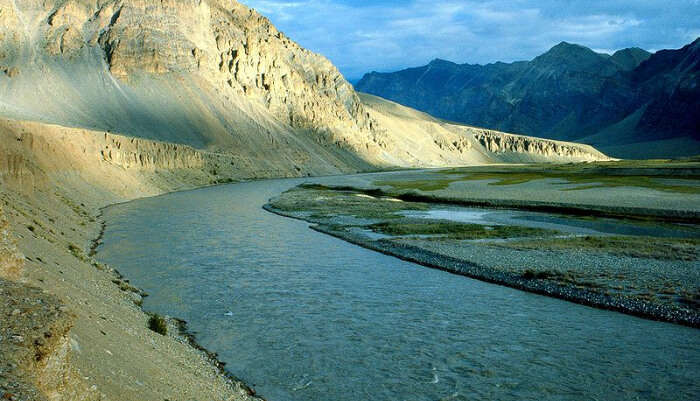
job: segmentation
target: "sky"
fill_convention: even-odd
[[[398,1],[384,0],[372,1],[350,0],[240,0],[267,17],[282,31],[304,47],[328,57],[348,79],[354,80],[371,71],[385,72],[423,65],[436,58],[462,63],[481,64],[499,61],[507,62],[532,59],[562,41],[580,44],[601,52],[610,52],[627,47],[639,47],[652,51],[668,48],[679,48],[700,36],[700,0],[412,0]]]

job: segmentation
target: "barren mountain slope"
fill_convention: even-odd
[[[350,171],[372,166],[401,165],[439,165],[450,159],[452,164],[469,164],[476,161],[458,150],[432,145],[429,152],[415,152],[405,159],[405,132],[395,130],[407,122],[396,121],[379,123],[362,103],[351,86],[328,60],[297,45],[256,12],[234,1],[220,0],[171,0],[155,2],[144,0],[0,0],[0,98],[0,114],[11,118],[108,131],[245,155],[274,157],[279,148],[289,148],[291,152],[310,155],[311,161],[297,155],[295,164],[318,167],[323,164]]]
[[[436,167],[469,164],[510,163],[537,163],[606,160],[606,156],[589,145],[558,141],[511,134],[443,121],[426,114],[376,96],[360,93],[360,98],[373,119],[378,122],[378,126],[390,133],[392,153],[385,155],[394,165],[408,167],[414,166],[429,167]]]

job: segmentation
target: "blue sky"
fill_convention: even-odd
[[[241,0],[245,4],[254,8],[269,18],[278,28],[303,46],[327,56],[348,79],[355,79],[370,71],[392,71],[408,67],[423,65],[436,57],[462,63],[483,63],[532,59],[562,41],[581,44],[598,51],[609,52],[622,48],[636,46],[652,51],[667,48],[679,48],[700,36],[700,0],[579,0],[440,0],[374,1],[346,0]]]

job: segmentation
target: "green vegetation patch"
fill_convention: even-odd
[[[163,335],[167,335],[167,323],[164,317],[158,314],[154,313],[149,317],[148,324],[148,328],[153,331],[159,334]]]
[[[498,246],[526,250],[571,250],[598,251],[616,255],[640,258],[648,258],[661,260],[696,261],[700,255],[700,239],[680,239],[668,238],[634,237],[586,236],[584,237],[561,238],[532,241],[534,240],[524,240],[494,244]]]
[[[424,235],[430,235],[441,236],[439,238],[464,240],[485,239],[498,239],[549,236],[557,234],[558,232],[550,230],[518,226],[493,225],[493,226],[455,222],[444,220],[416,219],[408,218],[394,221],[387,221],[370,225],[369,228],[376,232],[388,235],[399,236]]]
[[[439,178],[429,179],[407,180],[382,180],[376,181],[372,184],[379,186],[388,186],[395,190],[418,190],[427,192],[440,190],[448,188],[452,182],[462,181],[465,178]]]
[[[416,190],[429,192],[446,189],[452,182],[479,181],[487,180],[494,181],[487,184],[498,186],[522,184],[537,180],[550,179],[558,179],[567,181],[563,184],[579,184],[580,186],[572,188],[562,188],[568,191],[590,189],[594,188],[637,187],[652,189],[660,191],[691,194],[700,194],[700,183],[697,179],[685,177],[663,176],[624,175],[620,176],[596,174],[567,175],[562,173],[541,171],[543,172],[479,172],[469,173],[462,176],[448,179],[441,178],[412,180],[395,180],[375,181],[373,185],[382,186],[389,186],[395,190]],[[662,179],[686,180],[689,184],[673,184],[665,183]]]
[[[370,219],[388,219],[401,217],[396,212],[410,210],[427,210],[430,205],[418,202],[404,202],[390,198],[370,195],[356,191],[327,189],[322,187],[303,186],[289,190],[270,202],[271,206],[281,211],[294,212],[306,212],[317,218],[331,217],[341,214]]]
[[[68,245],[68,249],[73,256],[78,259],[82,261],[86,261],[89,259],[83,250],[83,249],[72,243],[71,243],[69,244]]]
[[[646,188],[668,192],[694,194],[700,194],[700,164],[693,161],[674,162],[663,160],[650,160],[648,161],[628,161],[550,165],[542,164],[512,167],[483,167],[457,168],[423,173],[427,177],[433,176],[433,178],[401,179],[379,180],[373,183],[378,186],[387,186],[399,191],[416,190],[428,192],[446,189],[454,182],[488,180],[490,185],[516,185],[544,179],[556,179],[563,180],[565,184],[580,184],[574,188],[565,188],[561,190],[581,190],[595,188],[611,188],[624,186]],[[673,184],[664,180],[674,180]]]

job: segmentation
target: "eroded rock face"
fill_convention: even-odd
[[[166,169],[170,170],[179,169],[196,169],[204,167],[205,161],[202,154],[189,146],[157,142],[135,138],[128,138],[116,135],[104,134],[104,144],[100,153],[104,161],[126,168],[135,168],[147,170]]]
[[[371,123],[352,87],[327,59],[302,48],[276,29],[265,17],[239,4],[234,4],[231,10],[216,6],[212,16],[212,30],[216,43],[214,54],[207,50],[193,49],[193,55],[212,62],[229,85],[234,86],[249,96],[258,98],[279,117],[293,126],[310,128],[327,127],[331,129],[355,128],[368,131]]]
[[[8,223],[4,215],[2,208],[0,206],[0,278],[15,280],[20,278],[23,266],[24,257],[19,251],[10,233]]]
[[[597,160],[601,157],[592,153],[592,149],[588,146],[542,139],[524,136],[507,134],[495,131],[476,129],[470,129],[473,133],[475,139],[490,152],[498,154],[507,152],[520,153],[525,153],[544,156],[553,156],[583,160]]]
[[[10,400],[64,401],[83,400],[100,400],[100,394],[88,388],[72,365],[69,332],[73,324],[74,317],[59,300],[39,289],[0,278],[0,334],[3,338],[3,343],[0,347],[0,358],[3,362],[3,374],[0,378],[0,398]]]

